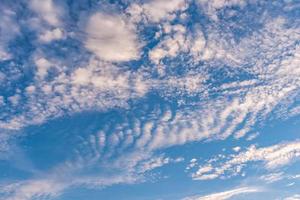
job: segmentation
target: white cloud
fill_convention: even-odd
[[[11,55],[4,49],[6,48],[0,47],[0,60],[7,60],[11,58]]]
[[[82,85],[87,84],[89,83],[92,75],[90,70],[89,70],[85,68],[79,68],[73,73],[72,77],[72,81],[76,84]]]
[[[0,193],[4,194],[6,200],[27,200],[38,199],[53,198],[58,196],[66,187],[66,185],[50,180],[33,180],[29,181],[26,181],[13,184],[10,184],[5,186],[0,189]]]
[[[186,168],[186,170],[188,170],[197,166],[198,165],[197,160],[198,159],[195,158],[191,159],[189,164]]]
[[[26,90],[24,94],[29,101],[23,102],[13,101],[17,104],[23,104],[19,115],[8,115],[9,120],[0,122],[0,127],[5,129],[18,128],[33,124],[38,124],[65,114],[93,110],[105,111],[109,108],[121,107],[126,108],[129,100],[141,97],[151,90],[155,90],[164,98],[178,99],[178,110],[163,105],[142,117],[128,111],[133,115],[116,125],[111,133],[105,130],[111,130],[111,126],[107,126],[81,145],[88,145],[82,152],[78,149],[78,161],[69,165],[74,168],[83,168],[96,163],[99,168],[116,172],[114,177],[104,177],[99,174],[94,177],[77,177],[76,184],[106,185],[118,183],[132,183],[143,178],[142,172],[150,170],[171,162],[168,158],[155,157],[153,153],[157,150],[194,141],[209,139],[224,139],[233,134],[238,138],[249,132],[253,126],[264,121],[279,104],[288,109],[295,101],[288,99],[299,90],[299,48],[294,45],[299,38],[299,30],[293,27],[285,27],[282,20],[270,22],[261,30],[233,45],[225,39],[232,37],[218,31],[207,30],[206,36],[200,31],[195,37],[191,37],[188,29],[182,25],[165,23],[162,28],[164,33],[159,43],[150,52],[153,63],[158,63],[164,68],[172,68],[172,62],[165,64],[161,62],[164,58],[177,59],[184,53],[190,52],[192,56],[190,61],[179,63],[186,73],[182,75],[172,75],[165,73],[158,79],[152,78],[158,68],[151,69],[147,67],[134,71],[103,61],[126,61],[139,58],[138,36],[125,17],[100,13],[96,13],[88,20],[87,31],[88,35],[85,45],[101,59],[90,58],[89,62],[70,66],[57,59],[44,56],[32,56],[37,67],[36,78]],[[241,173],[243,165],[252,161],[262,161],[268,169],[277,164],[285,165],[299,155],[299,148],[291,145],[277,147],[251,148],[226,160],[224,165],[216,161],[200,167],[198,173],[193,174],[194,179],[212,179],[220,177],[226,172],[237,174]],[[216,81],[209,71],[217,66],[225,70],[232,70],[231,77],[240,77],[242,71],[250,75],[249,80],[235,80],[231,82],[212,85],[208,81]],[[171,20],[177,6],[166,3],[166,7],[175,6],[171,9],[165,9],[168,16],[154,20]],[[49,80],[45,80],[51,67],[58,72]],[[45,41],[54,39],[50,33]],[[206,61],[199,68],[198,61]],[[191,162],[190,167],[198,166],[195,162]],[[138,166],[142,166],[139,174],[136,173]],[[56,25],[55,21],[50,20],[49,24]],[[113,161],[106,162],[115,155]],[[198,100],[190,102],[191,98]],[[102,163],[100,158],[105,158]]]
[[[180,25],[174,25],[170,26],[170,30],[171,28],[169,35],[167,36],[162,40],[161,40],[159,44],[149,52],[149,57],[155,64],[159,64],[160,60],[166,57],[175,57],[177,56],[179,52],[187,52],[189,48],[189,42],[190,42],[186,37],[186,29],[184,26]]]
[[[196,96],[201,97],[201,102],[193,103],[198,109],[179,111],[171,122],[173,128],[163,123],[157,134],[152,135],[151,146],[162,146],[166,143],[171,144],[183,144],[190,141],[195,141],[207,138],[219,138],[223,139],[235,133],[237,137],[241,137],[248,133],[255,124],[263,121],[274,108],[280,104],[284,104],[283,100],[290,97],[297,89],[298,75],[291,71],[298,63],[297,49],[289,49],[290,56],[275,60],[269,67],[258,63],[266,63],[265,59],[278,54],[278,49],[268,45],[275,43],[279,46],[292,45],[299,35],[291,33],[298,32],[293,28],[287,28],[282,25],[272,26],[267,24],[264,31],[252,34],[255,35],[242,41],[240,45],[230,50],[230,45],[225,48],[231,54],[238,50],[235,54],[241,61],[251,63],[253,58],[260,61],[249,71],[255,78],[249,80],[237,81],[214,87],[205,83],[211,78],[207,71],[209,66],[203,65],[204,70],[195,69],[182,76],[166,76],[158,80],[150,76],[148,71],[142,69],[137,72],[132,72],[104,62],[100,62],[96,59],[91,59],[90,64],[78,66],[71,69],[66,69],[61,61],[56,62],[43,56],[36,56],[35,61],[38,69],[37,73],[43,79],[47,74],[49,67],[54,67],[59,73],[51,82],[41,81],[34,83],[37,91],[43,91],[32,96],[26,106],[26,113],[11,118],[10,122],[1,123],[1,127],[9,127],[14,124],[40,123],[46,119],[59,116],[64,112],[78,112],[95,108],[100,110],[116,106],[126,107],[127,100],[145,95],[150,90],[156,90],[165,98],[177,96],[185,97]],[[251,46],[256,42],[261,43],[262,51],[272,55],[258,57]],[[186,37],[186,30],[183,26],[171,26],[170,31],[181,36]],[[164,131],[170,129],[171,141],[164,141],[160,133]],[[109,16],[106,21],[119,22],[123,20],[120,16]],[[167,38],[157,45],[159,46],[168,46]],[[208,99],[208,94],[217,95],[216,99]],[[90,18],[96,17],[96,22],[102,14],[97,13]],[[175,134],[176,126],[185,128],[179,128],[181,134]],[[209,37],[209,41],[217,40],[217,35]],[[289,34],[289,39],[282,42],[280,38],[286,38],[286,34]],[[41,105],[45,101],[50,103],[45,107]],[[171,51],[166,53],[174,52],[175,58],[179,51]],[[228,55],[222,58],[228,60]],[[289,84],[291,79],[295,84]],[[268,37],[271,33],[275,37]],[[53,96],[54,92],[60,95]],[[31,120],[26,120],[29,115]],[[274,31],[271,27],[277,27]],[[280,68],[280,72],[275,71]],[[291,101],[285,105],[290,105]]]
[[[61,8],[54,4],[53,0],[42,0],[44,1],[36,0],[31,0],[29,3],[30,6],[32,10],[36,12],[40,17],[50,25],[54,26],[58,26],[61,24],[60,17],[62,16],[62,12]]]
[[[247,1],[245,0],[198,0],[198,3],[202,6],[204,11],[205,11],[208,16],[210,16],[212,20],[218,21],[218,17],[217,14],[218,10],[219,10],[225,7],[232,6],[238,6],[242,7],[246,5],[247,3]]]
[[[257,132],[252,134],[251,134],[245,139],[249,141],[256,139],[255,138],[259,136],[259,133]]]
[[[295,195],[288,197],[284,198],[284,200],[300,200],[300,194],[295,194]]]
[[[197,30],[195,38],[190,51],[192,52],[190,53],[194,56],[195,60],[200,59],[207,60],[208,54],[209,54],[207,49],[206,51],[205,49],[207,42],[201,30]]]
[[[165,19],[168,21],[174,19],[175,17],[174,13],[180,11],[178,12],[183,11],[187,8],[188,4],[186,0],[173,0],[165,1],[157,0],[153,0],[148,2],[141,5],[134,3],[127,9],[127,11],[131,16],[134,22],[135,21],[141,21],[143,18],[151,22],[158,22]]]
[[[26,23],[29,29],[35,31],[38,37],[37,38],[40,43],[45,44],[50,43],[54,41],[66,39],[68,33],[65,29],[65,25],[63,20],[62,20],[65,14],[63,7],[58,4],[57,1],[51,0],[45,0],[43,1],[35,0],[28,1],[29,7],[36,15],[32,15],[30,18],[26,19]]]
[[[115,106],[120,107],[126,107],[128,99],[136,99],[146,94],[151,86],[144,76],[141,72],[131,72],[120,68],[110,63],[103,62],[93,58],[84,66],[72,69],[65,67],[59,60],[51,58],[51,62],[47,57],[38,53],[33,56],[33,60],[36,66],[35,77],[34,82],[30,85],[36,88],[29,93],[26,90],[24,94],[28,97],[26,103],[19,104],[23,112],[18,115],[12,115],[4,122],[0,122],[0,127],[7,129],[17,129],[32,124],[38,124],[43,122],[48,119],[58,117],[66,112],[73,113],[91,109],[95,110],[106,110]],[[46,78],[50,69],[56,70],[57,75],[50,80]],[[44,102],[48,102],[45,107]]]
[[[54,65],[52,64],[54,63],[52,63],[45,58],[41,56],[38,56],[34,58],[34,62],[37,68],[37,69],[36,73],[38,77],[43,79],[48,73],[49,68]]]
[[[240,195],[250,193],[254,193],[259,192],[262,190],[254,187],[242,187],[240,188],[239,188],[222,192],[218,193],[215,193],[203,196],[197,196],[187,197],[182,200],[224,200],[232,198],[232,197]]]
[[[0,96],[0,106],[4,106],[5,105],[4,98],[3,96]]]
[[[184,101],[180,110],[163,109],[153,115],[157,117],[146,120],[148,125],[141,125],[142,129],[134,131],[139,137],[133,134],[127,135],[116,133],[105,142],[111,141],[114,145],[110,148],[115,148],[119,144],[144,148],[149,151],[206,139],[224,139],[235,133],[238,138],[244,135],[257,123],[264,121],[272,110],[292,93],[296,90],[299,77],[292,69],[297,67],[298,60],[298,49],[289,49],[290,56],[281,58],[268,66],[257,63],[249,72],[253,74],[255,78],[249,80],[235,81],[212,87],[205,83],[211,78],[207,71],[206,64],[203,70],[190,70],[182,76],[167,76],[160,79],[155,79],[149,75],[147,70],[142,69],[134,72],[115,65],[92,58],[88,63],[72,68],[65,67],[59,60],[49,59],[44,56],[35,56],[34,60],[37,67],[36,73],[39,78],[31,85],[36,88],[30,94],[26,91],[27,102],[22,103],[23,110],[20,114],[0,123],[1,128],[19,128],[31,124],[39,124],[49,119],[58,117],[66,113],[74,113],[93,109],[102,111],[114,107],[126,107],[129,99],[137,99],[152,90],[158,91],[161,96],[166,98],[174,96],[188,98],[195,95],[201,102],[193,102],[193,108],[184,106]],[[239,59],[247,63],[253,57],[263,63],[271,56],[276,57],[278,49],[269,45],[275,43],[279,46],[292,45],[299,35],[291,34],[297,31],[293,28],[285,28],[280,22],[275,30],[270,29],[268,23],[262,33],[253,33],[254,37],[241,42],[240,46],[227,50],[231,53],[241,48],[240,53],[236,53]],[[256,56],[251,47],[257,40],[270,56]],[[165,28],[174,33],[185,36],[187,31],[182,25]],[[44,80],[51,66],[59,72],[51,81]],[[113,20],[123,20],[119,16],[109,16],[108,21]],[[211,99],[207,94],[217,95],[215,99]],[[288,33],[290,38],[281,42],[281,38],[285,38]],[[217,175],[204,175],[208,178],[213,178]],[[217,40],[215,36],[210,38],[208,40]],[[129,131],[127,126],[123,131]],[[294,84],[289,84],[292,79]],[[126,145],[121,143],[126,140]],[[274,37],[268,37],[273,33]],[[245,46],[251,46],[244,50]],[[140,119],[135,119],[141,123]],[[270,23],[279,23],[275,21]],[[165,117],[161,116],[163,112]]]
[[[198,171],[192,174],[192,178],[196,180],[203,180],[212,179],[240,174],[242,172],[242,168],[249,162],[256,162],[260,161],[264,163],[265,168],[270,170],[276,168],[287,165],[296,160],[300,158],[300,142],[289,142],[291,143],[286,143],[275,145],[268,147],[258,148],[252,145],[248,150],[235,155],[234,154],[226,156],[227,160],[215,159],[213,163],[207,164],[199,167]],[[273,176],[269,178],[270,181],[276,178]],[[267,181],[268,177],[264,177]]]
[[[184,159],[180,157],[175,159],[169,157],[159,156],[158,157],[154,157],[141,163],[138,167],[138,170],[142,172],[144,172],[152,170],[156,168],[161,167],[168,164],[173,163],[175,163],[182,162]]]
[[[238,147],[234,147],[233,150],[233,151],[238,152],[241,150],[241,147],[237,146]]]
[[[179,10],[181,11],[185,9],[186,9],[187,4],[185,0],[172,0],[165,2],[166,1],[154,0],[148,3],[143,5],[144,10],[146,15],[148,16],[150,21],[158,22],[160,20],[165,18],[170,17],[170,14]]]
[[[120,16],[114,15],[110,15],[102,13],[94,13],[89,19],[86,28],[87,38],[85,42],[85,45],[87,49],[94,53],[100,58],[106,61],[128,61],[140,58],[139,57],[139,47],[138,38],[133,27],[128,22],[125,18]]]
[[[276,172],[278,173],[273,173],[261,176],[260,179],[266,181],[264,182],[271,183],[276,182],[283,179],[284,177],[285,179],[284,173],[282,172]]]
[[[44,43],[48,43],[52,41],[63,39],[65,36],[64,32],[60,28],[56,28],[52,30],[48,30],[46,31],[41,35],[39,36],[39,40]]]
[[[21,97],[20,96],[19,94],[15,94],[15,95],[8,97],[8,99],[11,103],[13,106],[17,106],[19,102]]]
[[[8,8],[4,7],[0,7],[0,11],[2,14],[0,21],[0,36],[1,34],[0,41],[0,60],[4,60],[11,59],[12,57],[12,55],[7,50],[9,42],[19,34],[20,34],[20,30],[16,20],[16,13]]]

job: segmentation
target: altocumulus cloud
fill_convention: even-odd
[[[181,147],[203,141],[226,140],[230,137],[236,141],[243,140],[245,136],[258,136],[255,129],[265,125],[271,119],[288,119],[299,115],[300,58],[299,49],[300,32],[299,24],[286,13],[293,12],[297,7],[292,2],[263,3],[233,0],[194,1],[184,0],[132,2],[111,4],[105,2],[82,6],[49,0],[45,1],[32,0],[27,2],[20,1],[25,9],[10,4],[0,5],[3,16],[0,20],[0,57],[1,61],[0,76],[1,89],[0,96],[0,152],[13,154],[19,140],[39,136],[47,138],[50,134],[54,139],[41,141],[41,147],[59,139],[57,149],[66,149],[67,155],[63,158],[52,148],[44,149],[47,155],[55,155],[58,162],[49,163],[50,168],[44,169],[34,166],[38,157],[27,155],[20,159],[29,166],[26,170],[34,174],[27,180],[11,179],[5,183],[0,192],[4,199],[25,200],[57,197],[67,189],[84,186],[94,188],[105,187],[122,183],[133,184],[147,181],[152,172],[171,165],[180,165],[185,159],[181,156],[170,156],[163,152],[170,147]],[[210,180],[242,174],[244,167],[252,162],[260,162],[269,171],[288,165],[299,157],[300,145],[297,141],[262,147],[251,145],[247,148],[239,144],[234,153],[215,156],[203,163],[201,159],[193,159],[188,165],[188,169],[198,167],[196,172],[190,173],[193,180]],[[63,120],[68,117],[75,120],[76,116],[83,116],[92,111],[102,116],[83,128],[73,124],[64,131],[57,130],[43,135],[40,128],[56,120]],[[229,199],[238,195],[258,192],[259,188],[242,187],[204,196],[187,197],[186,199]],[[261,178],[268,182],[278,182],[284,175],[278,172]],[[35,133],[27,134],[27,128],[36,129]],[[77,134],[72,132],[75,127],[83,131]],[[247,9],[255,5],[261,9]],[[15,140],[16,145],[10,145]],[[274,15],[273,10],[279,11]]]

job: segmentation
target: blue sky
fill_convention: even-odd
[[[0,4],[1,17],[0,22],[0,200],[222,200],[229,199],[236,200],[259,199],[294,200],[300,199],[300,142],[299,138],[300,124],[300,2],[296,0],[261,1],[251,0],[102,0],[67,0],[63,1],[49,0],[2,0]]]

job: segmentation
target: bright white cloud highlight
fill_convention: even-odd
[[[241,187],[243,188],[239,188],[222,192],[218,193],[215,193],[203,196],[197,196],[187,197],[181,200],[226,200],[232,198],[232,197],[244,194],[257,192],[261,191],[260,189],[252,187]]]
[[[85,42],[86,48],[95,54],[100,58],[106,61],[117,61],[115,62],[124,61],[128,61],[140,58],[139,57],[139,45],[137,36],[134,29],[125,19],[120,16],[116,15],[110,15],[102,13],[94,13],[89,19],[86,28],[87,38]]]

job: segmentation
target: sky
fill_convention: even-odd
[[[228,200],[263,200],[267,199],[282,200],[300,200],[300,10],[300,0],[46,0],[0,0],[0,200]]]

